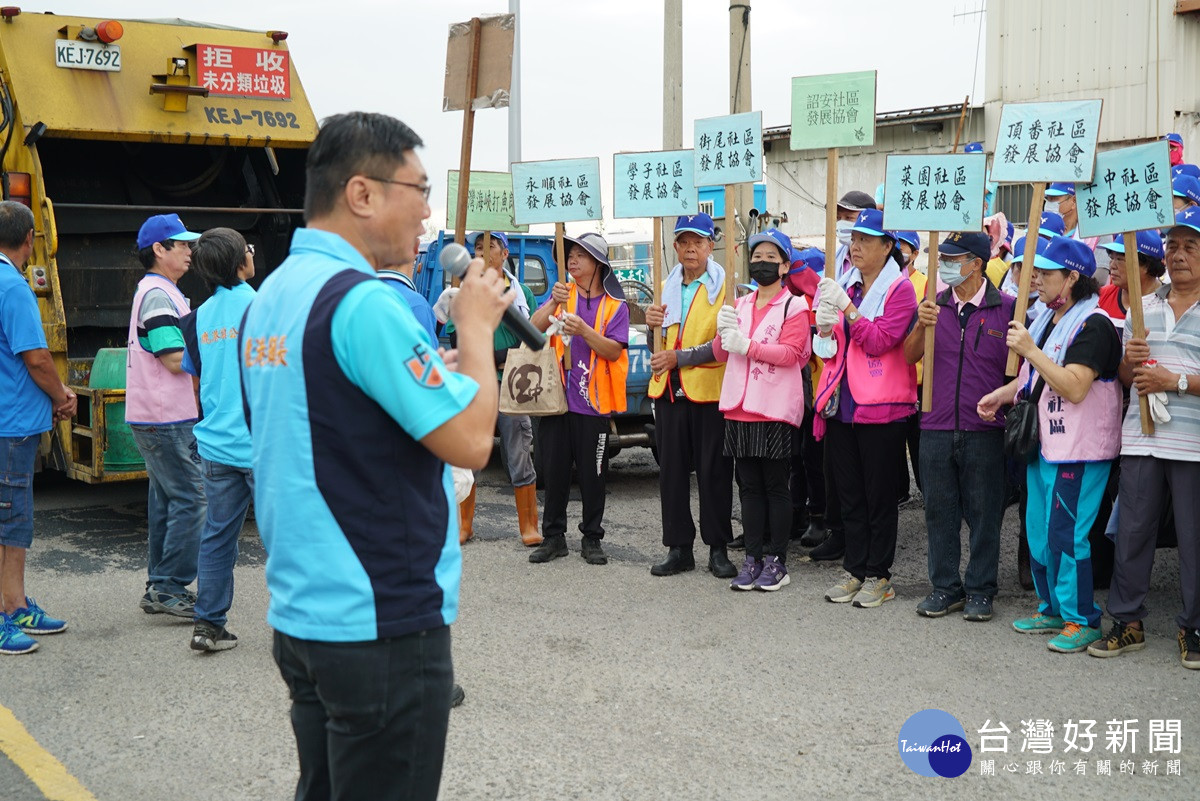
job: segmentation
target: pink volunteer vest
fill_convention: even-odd
[[[783,422],[799,427],[804,418],[803,363],[782,367],[730,353],[721,389],[719,409],[725,411],[735,409],[740,405],[744,410],[775,421]],[[754,294],[738,299],[737,307],[739,327],[751,340],[766,344],[778,343],[784,320],[784,307],[787,306],[787,320],[807,311],[809,306],[804,298],[791,296],[786,290],[776,295],[756,330],[750,331],[753,315]]]
[[[865,406],[916,402],[916,368],[905,361],[902,344],[878,356],[871,356],[850,337],[848,343],[839,343],[839,348],[846,347],[847,358],[846,370],[851,392],[857,405]],[[890,301],[895,292],[909,279],[902,274],[888,289],[885,304]],[[835,326],[835,332],[843,331],[841,326]]]
[[[153,288],[164,289],[181,318],[190,312],[189,303],[172,281],[156,273],[147,273],[139,282],[134,298],[128,335],[126,387],[126,421],[132,424],[165,424],[195,420],[198,416],[192,377],[186,373],[176,374],[171,372],[152,354],[141,347],[137,334],[138,317],[145,294]]]
[[[1116,458],[1120,454],[1122,393],[1118,380],[1104,381],[1096,378],[1082,402],[1073,404],[1053,390],[1048,383],[1044,387],[1038,406],[1039,438],[1041,456],[1049,464],[1108,461]],[[1029,383],[1031,369],[1026,361],[1021,368],[1019,386],[1024,387]],[[1067,341],[1069,345],[1083,325],[1082,321]],[[1110,319],[1101,309],[1092,313]]]

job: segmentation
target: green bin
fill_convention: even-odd
[[[128,472],[145,470],[145,464],[134,441],[131,430],[125,419],[125,401],[107,404],[106,411],[107,447],[104,452],[104,467],[106,472]],[[90,375],[89,387],[99,389],[126,389],[127,348],[104,348],[97,352]],[[88,425],[94,425],[94,420],[90,420]]]

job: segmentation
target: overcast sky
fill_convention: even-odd
[[[318,117],[355,109],[390,113],[410,124],[427,143],[421,155],[433,182],[431,229],[445,222],[447,169],[457,169],[463,112],[441,112],[448,25],[478,15],[508,13],[508,0],[399,0],[287,0],[207,0],[203,3],[165,3],[142,0],[58,0],[43,7],[24,3],[23,11],[122,19],[160,18],[170,16],[253,29],[285,29],[298,73]],[[602,176],[610,176],[612,152],[654,150],[662,148],[662,2],[658,0],[521,0],[522,160],[600,156]],[[858,0],[836,4],[803,0],[752,0],[752,107],[763,112],[764,127],[788,125],[792,76],[878,69],[878,111],[961,102],[965,94],[982,103],[983,73],[982,0]],[[689,147],[693,119],[728,113],[729,0],[684,0],[684,139]],[[508,170],[507,109],[476,112],[472,169]],[[637,221],[608,221],[608,231],[640,227]],[[611,177],[604,185],[605,213],[611,212]],[[569,230],[585,230],[589,223],[573,223]]]

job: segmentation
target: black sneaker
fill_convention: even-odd
[[[460,684],[455,683],[452,688],[451,697],[451,708],[455,708],[461,705],[465,699],[465,692]]]
[[[557,558],[568,556],[568,550],[564,534],[546,536],[542,544],[538,546],[528,556],[530,563],[545,563]]]
[[[918,605],[916,609],[917,614],[927,617],[936,618],[945,616],[951,612],[963,609],[967,601],[962,595],[957,596],[942,590],[934,589]]]
[[[966,599],[963,617],[966,621],[982,622],[990,620],[993,615],[993,600],[990,596],[975,594],[969,594]]]
[[[189,598],[187,594],[173,595],[151,589],[145,593],[139,603],[140,608],[147,614],[167,614],[172,616],[190,619],[194,617],[194,598]]]
[[[237,646],[237,637],[222,626],[218,626],[210,622],[201,620],[195,623],[190,644],[190,648],[197,651],[210,652],[228,650]]]
[[[744,550],[745,546],[744,535],[740,535],[731,541],[727,547],[733,550]]]
[[[845,539],[844,532],[831,529],[825,541],[808,553],[808,558],[813,561],[835,561],[843,558],[845,549]]]
[[[685,572],[694,570],[696,565],[694,555],[691,550],[680,547],[671,547],[663,562],[653,565],[650,569],[651,574],[655,576],[670,576]]]
[[[588,564],[597,565],[606,565],[608,561],[607,557],[604,553],[599,538],[586,536],[582,538],[581,551],[581,556]]]

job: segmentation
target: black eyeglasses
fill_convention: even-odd
[[[422,193],[425,200],[430,198],[432,190],[432,186],[428,184],[419,184],[391,179],[365,175],[363,175],[364,178],[385,183],[410,187],[415,189]],[[343,185],[347,184],[350,179],[342,182]]]

